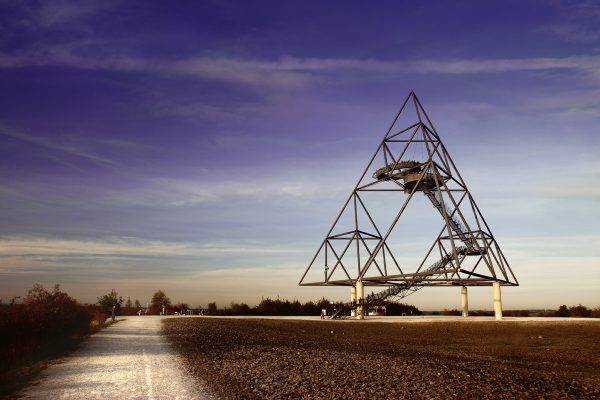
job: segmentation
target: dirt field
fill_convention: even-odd
[[[600,399],[600,322],[439,322],[414,324],[396,323],[226,319],[210,318],[182,318],[165,320],[165,332],[184,358],[191,372],[206,383],[215,393],[225,399],[256,398],[279,399],[283,398],[360,399],[388,398],[427,399],[457,398],[462,399],[538,398],[551,399]]]

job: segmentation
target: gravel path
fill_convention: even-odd
[[[208,399],[212,398],[186,372],[177,355],[161,333],[163,317],[153,316],[133,316],[119,322],[90,337],[80,348],[61,363],[53,365],[42,373],[43,377],[39,384],[27,388],[19,395],[26,399]]]

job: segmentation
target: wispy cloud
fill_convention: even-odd
[[[82,147],[72,143],[66,143],[59,140],[53,140],[50,138],[42,136],[38,136],[8,128],[0,127],[0,135],[6,136],[15,139],[45,148],[46,149],[57,151],[61,153],[79,157],[98,164],[109,165],[114,165],[114,161],[89,151]]]
[[[589,18],[600,17],[600,5],[597,1],[593,0],[584,0],[575,2],[567,0],[559,0],[554,3],[554,6],[560,10],[562,14],[568,17],[582,17]]]
[[[358,73],[399,75],[404,73],[431,74],[467,74],[502,73],[520,71],[562,70],[576,70],[598,78],[600,69],[600,56],[542,57],[534,58],[490,59],[429,59],[407,60],[345,59],[307,58],[284,57],[274,60],[258,60],[227,57],[195,57],[177,60],[145,59],[117,55],[100,59],[78,55],[67,46],[60,46],[42,50],[0,55],[0,68],[16,68],[32,66],[61,66],[73,68],[143,72],[174,76],[186,76],[204,79],[251,85],[275,85],[296,86],[304,84],[319,74],[342,73]]]
[[[558,13],[561,17],[557,23],[540,27],[535,31],[544,34],[549,34],[556,38],[560,39],[567,42],[587,44],[592,43],[596,43],[600,41],[600,32],[599,28],[600,16],[600,3],[594,0],[589,1],[585,0],[576,2],[570,1],[559,0],[551,3],[551,6],[556,9]]]
[[[112,8],[117,3],[111,0],[100,2],[89,0],[78,1],[64,0],[56,0],[58,1],[36,3],[30,2],[8,2],[20,18],[13,23],[22,28],[38,30],[50,30],[68,25],[69,29],[90,30],[89,26],[85,23],[86,19],[95,16],[104,10]]]
[[[56,256],[67,257],[71,256],[78,257],[89,256],[95,258],[99,256],[110,256],[121,257],[125,256],[148,257],[197,257],[222,254],[288,254],[297,253],[298,249],[272,246],[266,246],[251,242],[237,243],[207,243],[171,242],[122,237],[118,238],[108,238],[104,240],[71,240],[52,238],[28,237],[5,237],[0,237],[0,257],[23,257]]]
[[[66,23],[71,23],[85,17],[95,14],[99,8],[99,3],[90,1],[75,2],[69,1],[56,1],[58,2],[46,3],[42,3],[41,5],[34,14],[39,24],[44,27],[48,27]]]
[[[120,203],[137,205],[171,207],[181,207],[205,204],[225,204],[236,199],[259,201],[282,201],[283,199],[314,200],[328,196],[337,196],[348,191],[350,187],[339,184],[333,185],[323,182],[317,182],[272,176],[268,178],[256,179],[226,179],[216,182],[174,178],[147,178],[142,186],[126,191],[113,192],[107,195],[107,199]]]
[[[83,170],[82,161],[104,168],[121,172],[124,161],[124,154],[130,160],[140,157],[149,152],[155,150],[152,146],[146,143],[111,137],[100,137],[74,132],[64,133],[35,131],[31,132],[0,125],[0,136],[17,140],[27,146],[27,152],[35,155],[69,167],[76,170]]]
[[[542,111],[566,117],[600,117],[600,90],[593,88],[588,88],[580,90],[571,90],[563,92],[560,96],[541,98],[532,103],[523,105],[523,108],[532,111]]]
[[[208,119],[217,120],[239,120],[243,114],[238,108],[227,107],[223,106],[218,106],[211,104],[197,102],[189,104],[167,104],[163,102],[155,105],[151,106],[156,114],[162,116],[171,116],[185,118],[200,118],[204,120]]]
[[[501,238],[502,245],[510,248],[512,253],[520,258],[537,259],[541,257],[565,257],[560,261],[565,262],[567,257],[576,258],[591,258],[600,255],[600,251],[594,244],[600,240],[600,236],[595,234],[585,235],[578,235],[561,236],[553,235],[517,236]]]
[[[539,30],[545,33],[549,33],[554,36],[569,42],[580,43],[595,43],[600,41],[600,32],[597,27],[587,27],[574,22],[572,23],[564,23],[562,24],[549,26]]]

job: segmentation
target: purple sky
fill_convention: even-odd
[[[594,2],[549,1],[379,2],[376,7],[365,2],[180,2],[176,7],[166,2],[24,2],[0,1],[0,298],[22,295],[35,283],[59,284],[82,301],[90,301],[114,287],[123,295],[145,301],[160,287],[173,299],[198,304],[244,301],[254,304],[264,296],[306,299],[324,296],[346,300],[348,290],[300,288],[296,284],[409,90],[415,90],[470,188],[522,286],[504,290],[505,307],[556,307],[560,304],[600,305],[600,232],[600,135],[600,5]],[[423,309],[458,308],[460,297],[456,290],[429,288],[407,299]],[[491,308],[491,289],[472,289],[472,308]]]

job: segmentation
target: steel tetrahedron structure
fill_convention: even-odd
[[[300,280],[299,284],[309,286],[352,286],[352,300],[345,308],[356,310],[361,317],[368,308],[405,297],[425,286],[455,285],[463,288],[466,297],[466,286],[493,286],[500,302],[499,285],[518,286],[518,282],[481,212],[454,162],[414,92],[410,92],[388,130]],[[413,243],[426,243],[418,257],[409,257]],[[385,290],[374,292],[365,297],[363,293],[365,286],[386,286]],[[423,232],[426,225],[435,228],[430,232]]]

